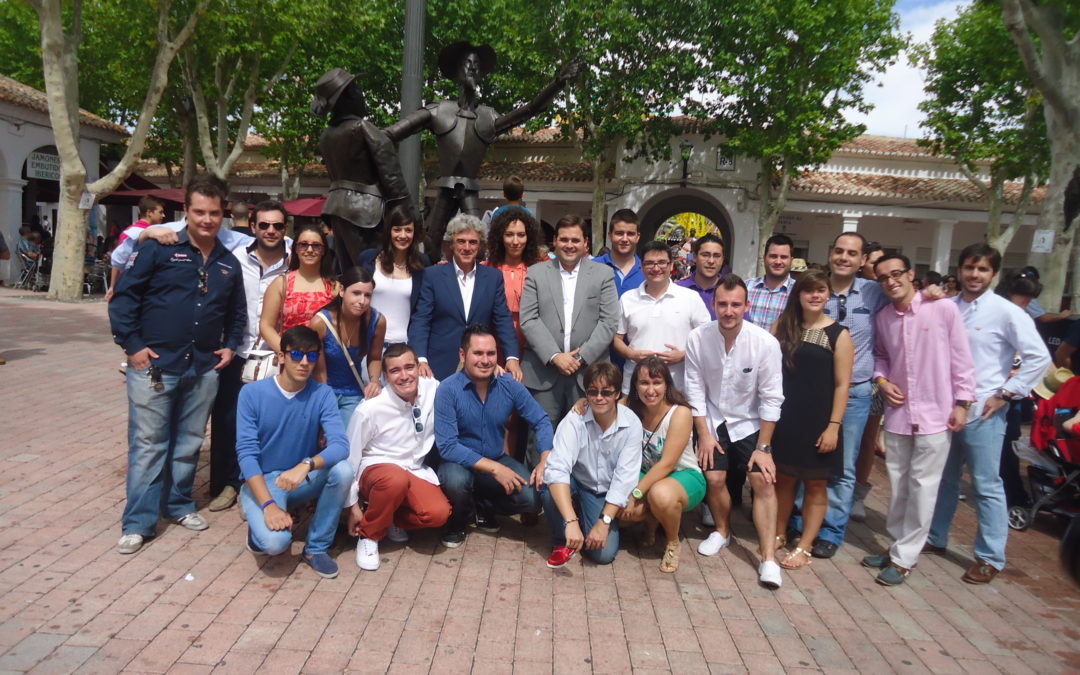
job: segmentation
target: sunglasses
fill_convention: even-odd
[[[198,272],[198,276],[199,280],[198,290],[201,295],[206,295],[208,292],[208,274],[205,268],[199,268]]]
[[[288,354],[291,360],[298,363],[302,361],[306,355],[309,364],[313,364],[317,362],[320,356],[320,351],[289,350]]]
[[[846,295],[837,295],[838,305],[838,320],[842,322],[846,319],[847,315],[846,305],[847,297]]]
[[[424,429],[424,425],[420,420],[421,414],[421,410],[418,406],[414,405],[412,409],[412,415],[414,419],[414,428],[417,433],[422,433]]]
[[[610,388],[601,389],[595,388],[588,388],[585,392],[588,397],[594,398],[598,397],[605,398],[613,398],[618,392],[616,389]]]
[[[319,243],[305,242],[297,242],[295,245],[296,248],[300,250],[310,249],[312,251],[317,253],[322,252],[324,248],[323,244]]]
[[[281,222],[269,223],[271,222],[257,222],[257,228],[262,231],[266,231],[272,227],[279,232],[283,232],[286,227],[285,223]]]

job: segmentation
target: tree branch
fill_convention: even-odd
[[[992,196],[992,190],[972,171],[968,167],[960,158],[955,158],[962,174],[974,185],[980,190],[985,198],[990,199]]]
[[[1002,0],[1002,13],[1003,21],[1016,47],[1029,75],[1044,97],[1047,104],[1066,119],[1069,119],[1069,106],[1062,94],[1052,81],[1047,72],[1045,61],[1040,58],[1029,30],[1028,19],[1039,22],[1039,17],[1033,15],[1030,6],[1030,0]],[[1060,60],[1064,57],[1060,33],[1055,36],[1050,36],[1050,40],[1043,39],[1042,44],[1044,56],[1048,54]]]

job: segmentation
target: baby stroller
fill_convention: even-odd
[[[1029,487],[1033,498],[1031,506],[1012,506],[1009,511],[1009,526],[1020,531],[1028,529],[1039,511],[1046,511],[1068,519],[1080,514],[1080,436],[1071,429],[1065,429],[1063,423],[1073,417],[1080,408],[1080,377],[1071,377],[1050,397],[1039,400],[1034,416],[1030,444],[1020,441],[1013,443],[1018,456],[1029,463],[1028,470]]]

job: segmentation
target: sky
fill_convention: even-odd
[[[916,106],[924,99],[922,73],[908,63],[907,52],[901,54],[897,63],[880,76],[879,82],[883,85],[870,84],[867,89],[867,99],[876,107],[867,115],[852,113],[847,118],[867,124],[867,133],[880,135],[911,138],[918,138],[923,135],[919,124],[923,116]],[[933,32],[935,22],[942,18],[950,19],[955,17],[958,9],[968,4],[967,0],[898,0],[895,9],[901,20],[901,30],[911,34],[913,43],[926,42]]]

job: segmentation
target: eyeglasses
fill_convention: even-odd
[[[643,268],[663,268],[668,266],[671,264],[670,261],[645,261],[641,264]]]
[[[600,389],[596,388],[587,388],[585,394],[586,392],[587,397],[594,398],[600,397],[601,398],[613,398],[618,392],[618,390],[611,388]]]
[[[878,276],[877,281],[883,284],[890,280],[898,280],[910,270],[906,269],[901,270],[895,270],[887,274]]]
[[[286,227],[285,223],[281,222],[276,222],[272,223],[268,222],[257,222],[257,228],[262,231],[266,231],[272,227],[279,232],[283,232]]]
[[[323,251],[324,245],[320,243],[306,242],[297,242],[295,245],[297,249],[302,250],[309,249],[314,252],[318,253]]]
[[[846,319],[847,313],[846,307],[847,295],[837,295],[838,305],[838,320],[843,321]]]
[[[417,433],[422,433],[424,430],[424,425],[420,420],[421,414],[421,410],[418,406],[414,405],[412,409],[412,414],[414,421],[414,428]]]
[[[313,364],[317,362],[320,356],[320,351],[289,350],[288,354],[291,360],[298,363],[302,361],[306,355],[309,364]]]
[[[198,290],[201,295],[206,295],[208,292],[208,274],[205,268],[199,268],[198,272],[198,276],[199,280]]]

